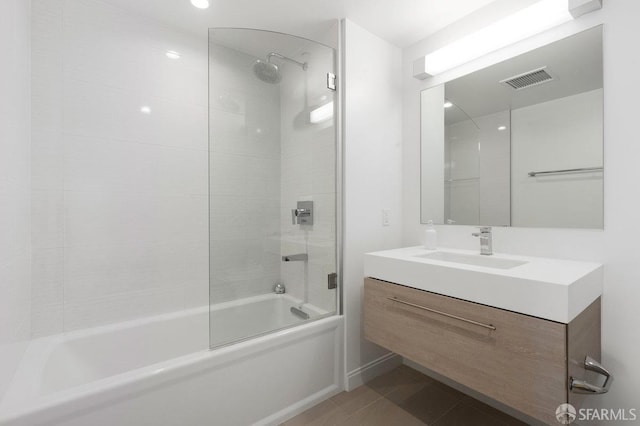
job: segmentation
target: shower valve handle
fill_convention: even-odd
[[[299,201],[297,204],[297,208],[291,210],[292,218],[292,225],[313,225],[313,201]]]
[[[293,209],[291,210],[292,216],[292,224],[297,224],[297,218],[300,217],[304,217],[309,216],[311,211],[307,209],[301,208],[299,209]]]

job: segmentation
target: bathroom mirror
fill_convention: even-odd
[[[599,26],[421,92],[421,222],[433,221],[440,224],[568,228],[603,228],[603,102],[602,27]]]

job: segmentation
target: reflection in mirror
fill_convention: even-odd
[[[602,28],[596,27],[422,92],[421,99],[421,221],[450,224],[536,227],[603,228],[603,149]]]

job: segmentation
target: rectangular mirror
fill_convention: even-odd
[[[440,224],[565,228],[603,228],[603,94],[602,29],[599,26],[421,92],[421,222],[433,221]]]

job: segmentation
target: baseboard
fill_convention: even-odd
[[[280,424],[317,405],[342,391],[340,387],[334,384],[297,402],[255,423],[254,426],[275,426]]]
[[[403,360],[400,356],[394,353],[388,353],[348,373],[346,383],[346,390],[349,391],[358,387],[370,380],[393,369],[402,364]]]

